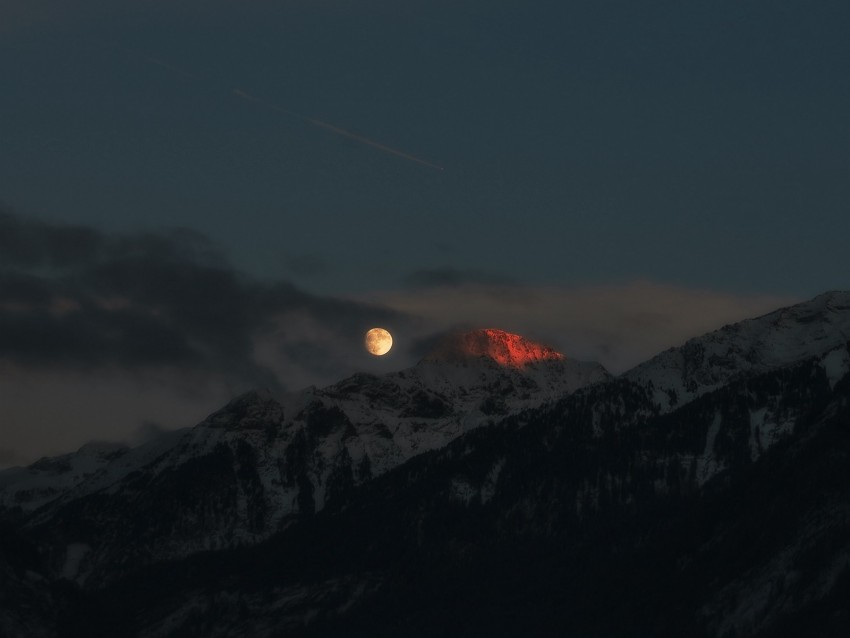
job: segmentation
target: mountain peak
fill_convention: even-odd
[[[850,292],[831,291],[804,302],[779,309],[762,316],[742,321],[689,340],[681,346],[661,353],[623,374],[623,378],[644,385],[651,384],[654,389],[656,403],[666,410],[713,390],[744,374],[761,374],[817,357],[825,362],[825,369],[832,385],[847,372],[846,344],[850,341]]]
[[[429,361],[454,362],[486,357],[505,367],[522,368],[529,364],[541,361],[560,361],[565,359],[564,355],[545,345],[531,341],[519,335],[496,329],[488,328],[448,335],[424,360]]]

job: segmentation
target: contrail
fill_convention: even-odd
[[[385,145],[378,142],[322,121],[312,118],[307,118],[306,121],[312,124],[326,129],[337,134],[367,145],[371,146],[385,152],[423,165],[441,171],[445,169],[441,166],[437,165],[412,155]]]
[[[255,96],[239,88],[233,88],[231,91],[233,95],[245,100],[284,114],[293,117],[300,119],[306,123],[309,119],[309,118],[293,111],[284,108],[276,104]]]
[[[441,171],[445,168],[408,153],[388,146],[364,136],[351,132],[329,123],[310,117],[305,116],[284,108],[276,104],[257,97],[239,88],[233,88],[231,93],[240,98],[299,119],[306,123],[328,130],[336,134],[380,150],[384,152]]]
[[[386,153],[436,170],[443,171],[443,167],[398,149],[391,147],[369,138],[349,131],[329,123],[311,117],[305,116],[268,101],[255,96],[239,88],[232,88],[230,93],[239,98],[301,120],[302,122],[325,129],[335,134],[372,147]],[[197,81],[201,81],[201,78],[181,68],[157,58],[135,51],[124,48],[116,45],[119,49],[136,56],[152,64],[159,66],[172,72]]]

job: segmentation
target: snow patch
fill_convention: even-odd
[[[714,453],[715,440],[722,424],[722,419],[721,414],[717,413],[707,432],[705,447],[703,453],[697,459],[697,482],[701,486],[714,476],[718,471],[722,469],[722,464],[719,462]]]
[[[837,349],[846,354],[846,345],[850,336],[850,292],[831,292],[795,306],[781,309],[761,317],[740,322],[690,340],[681,347],[668,350],[624,373],[621,377],[641,385],[654,387],[656,405],[665,412],[711,391],[744,373],[761,373],[796,363],[817,355],[824,355],[824,366],[833,380],[845,374],[848,367],[839,354],[831,354]],[[678,400],[674,407],[664,395],[668,391],[674,392]]]
[[[850,370],[850,354],[846,348],[840,348],[831,351],[824,356],[821,363],[828,379],[830,384],[830,388],[833,389],[838,381],[848,374]]]
[[[82,543],[72,543],[67,546],[65,560],[61,574],[62,578],[69,580],[75,580],[79,574],[79,569],[82,561],[85,556],[91,549],[89,545]]]
[[[754,461],[759,457],[765,448],[763,436],[766,413],[768,408],[764,407],[757,410],[751,411],[750,415],[749,442],[751,459]]]
[[[769,447],[785,436],[793,432],[794,425],[794,421],[772,421],[767,418],[760,430],[762,447],[765,449]]]
[[[498,479],[505,464],[505,459],[502,457],[494,464],[486,476],[481,488],[481,500],[482,504],[489,502],[494,495],[497,487]]]

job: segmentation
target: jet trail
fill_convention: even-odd
[[[276,104],[267,101],[252,95],[241,89],[237,88],[233,88],[232,91],[233,95],[245,100],[282,113],[305,121],[309,118],[284,108]]]
[[[232,93],[236,96],[243,99],[299,119],[306,123],[328,130],[336,134],[396,156],[440,171],[444,170],[444,168],[408,153],[388,146],[364,136],[346,130],[332,124],[296,113],[266,100],[261,99],[238,88],[233,88]]]
[[[385,145],[370,139],[345,130],[325,122],[312,118],[307,118],[306,121],[312,124],[353,140],[373,147],[385,152],[423,165],[441,171],[445,168],[412,155]]]
[[[372,147],[386,153],[443,172],[443,167],[398,149],[391,147],[369,138],[346,130],[332,124],[288,110],[274,103],[257,97],[239,88],[232,88],[231,93],[236,97],[299,119],[303,122],[329,131],[335,134]],[[116,45],[117,48],[140,58],[151,64],[159,66],[179,75],[200,81],[199,77],[174,65],[154,57]]]

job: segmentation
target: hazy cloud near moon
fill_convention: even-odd
[[[57,225],[0,212],[0,357],[22,366],[66,367],[77,369],[113,365],[121,367],[168,366],[201,371],[226,371],[236,378],[274,387],[297,385],[299,380],[279,377],[256,358],[258,339],[276,333],[291,343],[320,339],[325,345],[349,333],[357,334],[377,318],[401,321],[393,312],[361,302],[314,296],[287,282],[262,282],[234,270],[223,255],[201,234],[186,230],[113,236],[90,228]],[[321,325],[321,335],[312,334]]]
[[[419,318],[427,323],[468,327],[495,327],[518,333],[545,342],[572,358],[599,361],[613,373],[620,373],[668,348],[680,345],[688,339],[718,328],[725,324],[756,316],[800,300],[796,298],[766,295],[740,295],[639,281],[620,285],[604,285],[570,288],[504,284],[489,284],[472,281],[450,280],[442,282],[435,278],[435,285],[408,290],[390,291],[369,296],[368,300]]]

